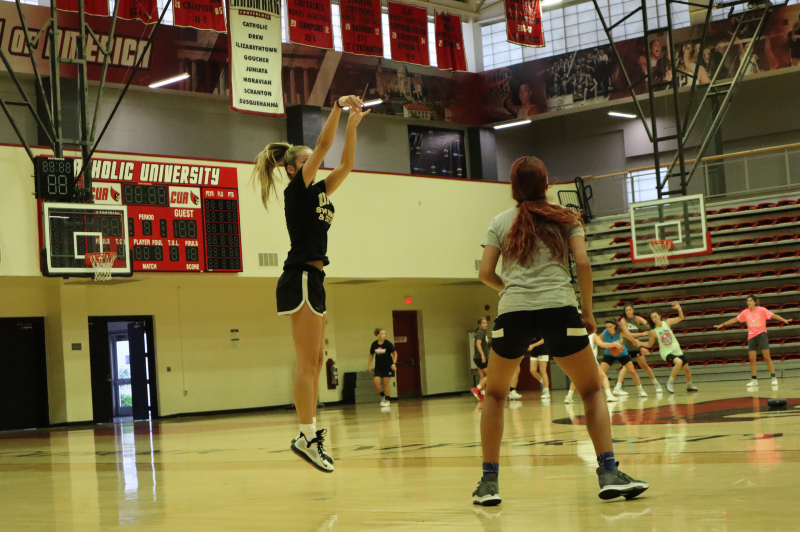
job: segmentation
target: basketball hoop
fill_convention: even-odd
[[[669,262],[668,252],[673,249],[673,240],[655,240],[653,241],[649,241],[649,245],[654,257],[656,267],[662,267],[667,266]]]
[[[117,252],[95,252],[93,253],[86,253],[85,256],[88,262],[90,262],[94,272],[94,281],[107,281],[111,279],[111,270],[115,261],[117,258]]]
[[[483,72],[482,75],[485,81],[487,88],[489,104],[493,109],[493,113],[505,112],[505,105],[507,100],[511,93],[510,82],[512,75],[511,69],[506,68],[499,68]]]

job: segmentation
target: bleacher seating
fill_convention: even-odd
[[[675,316],[670,303],[681,302],[686,320],[674,326],[675,332],[694,365],[722,365],[747,362],[746,325],[739,323],[718,330],[714,326],[738,315],[745,307],[745,295],[759,294],[761,305],[795,321],[786,326],[776,321],[769,322],[771,350],[775,361],[800,360],[800,201],[800,192],[788,197],[707,206],[708,226],[712,244],[712,255],[672,259],[667,267],[657,267],[652,263],[632,263],[630,252],[630,220],[623,216],[594,220],[587,228],[587,242],[595,280],[595,313],[598,324],[608,317],[620,318],[624,305],[633,304],[638,315],[645,316],[652,310],[658,310],[664,317]],[[654,367],[669,366],[660,359],[657,350],[647,360]]]

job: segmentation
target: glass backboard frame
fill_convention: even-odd
[[[42,275],[50,277],[94,277],[94,269],[86,258],[86,253],[96,251],[117,251],[118,257],[111,270],[112,277],[130,277],[132,273],[132,261],[129,243],[129,221],[126,206],[98,205],[88,204],[42,202],[42,241],[43,247],[41,259]],[[120,218],[120,235],[116,236],[100,231],[92,217]],[[85,220],[84,227],[62,228],[53,227],[53,220],[72,220],[81,216],[89,217]],[[71,232],[71,235],[62,235],[60,243],[53,243],[54,231]],[[54,244],[72,244],[65,252],[54,253]],[[54,264],[59,257],[72,261],[70,265]],[[97,241],[100,237],[103,241],[102,250]],[[81,239],[85,239],[83,248],[79,245]],[[123,257],[119,257],[120,247],[124,252]],[[74,220],[73,224],[80,224],[80,220]]]
[[[713,250],[707,224],[704,194],[699,194],[633,203],[629,205],[631,236],[630,246],[632,262],[654,261],[655,257],[648,243],[653,240],[673,240],[673,246],[667,255],[676,258],[710,254]],[[678,218],[675,212],[684,209],[681,204],[692,205],[690,212],[697,214],[687,224],[682,216]],[[663,205],[663,209],[654,221],[653,216]],[[663,210],[670,212],[665,215]],[[693,224],[700,227],[692,228]]]

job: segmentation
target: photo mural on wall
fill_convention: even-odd
[[[306,104],[330,107],[338,95],[367,93],[367,99],[382,98],[384,103],[372,108],[374,113],[475,125],[483,125],[519,117],[528,117],[630,96],[616,58],[608,44],[477,73],[455,72],[391,61],[381,57],[335,52],[299,44],[282,43],[282,83],[285,105]],[[652,34],[645,48],[644,36],[616,43],[627,69],[635,81],[649,60],[658,80],[677,76],[683,86],[692,80],[683,72],[693,72],[699,62],[698,82],[707,83],[718,69],[720,79],[729,78],[736,70],[755,28],[747,27],[723,61],[738,19],[733,18],[712,22],[705,43],[701,48],[701,26],[686,27],[675,31],[676,48],[670,52],[665,32]],[[142,86],[186,71],[191,77],[168,89],[226,95],[230,93],[227,35],[215,32],[174,26],[161,27],[132,84]],[[800,4],[774,9],[745,72],[749,75],[800,65]],[[139,20],[118,22],[114,54],[110,63],[108,81],[124,84],[150,33]],[[15,3],[0,1],[0,45],[17,72],[33,74],[26,52]],[[77,35],[77,14],[64,11],[59,14],[59,25],[67,37],[61,41],[60,54],[65,57],[74,56],[73,44]],[[49,8],[23,4],[29,27],[38,28],[49,18]],[[98,81],[102,67],[102,56],[90,47],[89,79]],[[94,31],[101,37],[109,32],[110,17],[89,17]],[[46,49],[40,42],[35,52],[40,70],[47,68]],[[63,76],[76,77],[75,67],[63,65]],[[634,89],[639,94],[648,91],[643,79]],[[669,66],[670,53],[677,57],[676,73]]]

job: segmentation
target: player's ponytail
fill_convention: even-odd
[[[547,171],[542,161],[535,157],[521,157],[514,162],[511,169],[512,196],[517,203],[519,212],[505,239],[502,252],[505,259],[515,261],[525,266],[529,266],[542,244],[548,248],[553,259],[559,262],[566,263],[569,251],[568,244],[570,232],[575,224],[583,224],[580,215],[559,205],[548,203],[546,192],[548,186]]]
[[[285,142],[269,143],[263,151],[258,154],[251,177],[251,181],[254,187],[257,180],[259,182],[262,202],[268,210],[268,202],[275,192],[277,179],[274,173],[277,168],[282,165],[294,166],[297,154],[301,149],[307,149],[307,146],[297,145],[292,145]],[[290,175],[290,179],[294,177]]]

